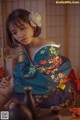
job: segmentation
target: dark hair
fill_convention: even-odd
[[[10,13],[6,21],[6,29],[7,35],[8,39],[7,37],[7,42],[9,47],[17,47],[19,42],[15,39],[12,39],[12,34],[10,30],[10,23],[12,23],[14,25],[18,26],[18,23],[21,23],[21,20],[25,22],[26,22],[31,25],[30,23],[29,16],[30,12],[24,9],[17,9],[13,11],[12,11],[11,15]],[[36,25],[36,29],[34,31],[34,37],[35,37],[39,36],[41,32],[41,28],[37,26]]]

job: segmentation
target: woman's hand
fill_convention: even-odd
[[[8,75],[9,76],[3,77],[2,78],[0,82],[0,106],[2,106],[6,104],[9,100],[11,97],[13,93],[13,86],[14,86],[13,82],[13,78],[12,77]]]
[[[9,76],[5,77],[4,76],[1,80],[0,84],[0,88],[4,88],[5,90],[5,88],[10,86],[10,81],[11,77]]]

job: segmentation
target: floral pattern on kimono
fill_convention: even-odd
[[[14,71],[14,76],[13,74],[14,80],[14,90],[17,94],[19,93],[24,94],[25,92],[23,89],[24,86],[30,86],[34,89],[32,89],[32,93],[34,96],[35,101],[36,105],[36,106],[43,107],[49,107],[53,105],[66,106],[72,106],[75,104],[75,100],[76,90],[75,85],[71,84],[70,82],[70,78],[68,77],[72,69],[71,63],[70,63],[69,59],[65,57],[60,55],[59,48],[52,44],[50,45],[46,45],[42,47],[38,50],[36,52],[33,58],[33,63],[35,64],[31,64],[27,56],[26,51],[25,52],[25,61],[18,63]]]

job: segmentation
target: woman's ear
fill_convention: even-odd
[[[36,26],[34,30],[34,37],[38,37],[39,36],[41,32],[41,28],[37,26]]]
[[[33,37],[36,37],[36,33],[37,33],[36,27],[35,26],[34,31]]]
[[[35,31],[35,27],[32,27],[33,31],[34,32],[30,34],[32,35],[30,36],[35,37],[34,35]]]

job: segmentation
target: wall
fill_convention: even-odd
[[[77,72],[77,73],[80,78],[80,63],[79,65],[80,61],[80,4],[65,4],[67,5],[60,4],[56,4],[56,0],[46,0],[46,37],[50,39],[51,39],[57,43],[59,43],[61,46],[61,54],[62,54],[68,57],[71,61],[72,65]],[[76,0],[79,1],[80,3],[80,0]]]

